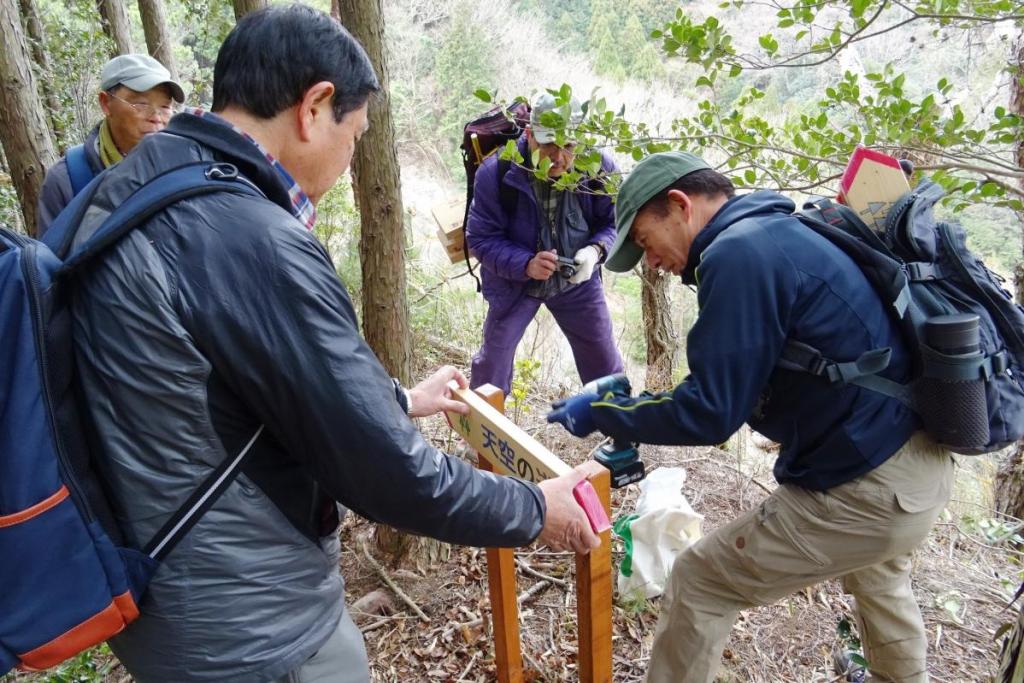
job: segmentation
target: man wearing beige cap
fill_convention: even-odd
[[[104,117],[87,136],[85,142],[69,149],[66,155],[47,171],[39,201],[37,235],[42,235],[57,215],[90,180],[106,168],[118,162],[140,142],[145,135],[162,130],[184,99],[184,92],[165,67],[152,57],[142,54],[128,54],[112,58],[102,69],[98,99]]]
[[[614,272],[628,271],[644,256],[650,266],[681,276],[683,282],[696,287],[700,313],[687,338],[688,376],[673,391],[637,397],[583,394],[568,399],[547,417],[580,438],[598,430],[618,441],[705,446],[724,442],[745,423],[783,445],[773,469],[779,486],[761,503],[682,552],[672,568],[651,653],[648,683],[711,683],[732,626],[741,610],[774,602],[825,579],[841,578],[844,588],[855,596],[860,638],[873,680],[927,682],[925,631],[910,583],[911,554],[926,536],[952,493],[953,463],[949,453],[926,436],[913,412],[898,399],[848,383],[834,383],[783,361],[791,340],[820,349],[819,359],[854,360],[870,349],[891,348],[891,361],[880,375],[902,384],[910,378],[911,356],[897,326],[859,267],[844,252],[793,216],[794,202],[776,192],[760,191],[736,197],[731,181],[692,153],[670,152],[652,155],[637,165],[622,184],[616,203],[617,237],[604,266]],[[845,680],[862,680],[865,673],[844,667]],[[836,663],[853,660],[840,650]]]

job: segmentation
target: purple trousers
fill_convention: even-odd
[[[474,388],[489,383],[501,389],[507,396],[510,391],[515,351],[527,327],[543,302],[570,343],[579,376],[584,383],[597,378],[622,371],[623,363],[614,343],[610,318],[600,278],[596,276],[585,283],[543,301],[524,295],[505,300],[490,302],[483,330],[483,345],[473,358],[469,385]]]

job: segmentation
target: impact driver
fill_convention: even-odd
[[[640,459],[636,443],[614,440],[601,446],[595,454],[594,459],[610,470],[612,488],[620,488],[628,484],[642,480],[645,476],[645,465]],[[594,392],[603,398],[609,392],[619,395],[627,396],[631,395],[631,385],[625,373],[618,373],[594,380],[586,384],[583,388],[584,393]]]

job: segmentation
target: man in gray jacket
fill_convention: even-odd
[[[220,49],[214,73],[214,113],[190,112],[173,117],[165,131],[149,136],[102,180],[75,239],[87,241],[105,215],[138,188],[174,166],[210,160],[235,169],[264,196],[222,192],[193,197],[172,204],[122,239],[75,282],[73,308],[76,360],[100,463],[128,540],[144,545],[221,461],[240,450],[263,425],[240,474],[158,569],[140,605],[141,617],[111,641],[111,648],[137,682],[369,681],[363,638],[345,610],[337,534],[340,504],[372,520],[453,543],[481,546],[519,546],[538,540],[553,547],[585,552],[599,543],[570,492],[595,463],[539,485],[485,473],[426,444],[409,418],[449,407],[444,387],[454,370],[443,370],[407,394],[393,383],[361,336],[352,303],[324,248],[311,233],[317,203],[347,167],[367,123],[367,100],[380,85],[360,45],[332,18],[307,6],[275,6],[246,15]]]
[[[146,54],[118,55],[107,63],[101,72],[98,102],[104,117],[88,134],[83,144],[70,148],[65,156],[47,170],[38,204],[37,236],[41,236],[60,212],[89,181],[106,168],[121,160],[147,135],[162,130],[184,99],[183,90],[161,63]]]

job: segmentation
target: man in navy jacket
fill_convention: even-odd
[[[732,624],[741,609],[769,603],[827,578],[841,577],[846,590],[855,596],[860,633],[872,674],[883,680],[927,681],[926,642],[921,616],[910,588],[911,553],[926,536],[949,497],[953,478],[952,457],[923,434],[914,414],[896,399],[851,385],[835,386],[809,373],[783,369],[777,365],[787,339],[809,344],[836,361],[853,360],[869,349],[891,347],[892,360],[884,375],[902,383],[909,378],[910,358],[896,326],[859,268],[842,251],[794,219],[792,201],[767,190],[736,197],[731,182],[691,153],[672,152],[653,155],[639,163],[621,187],[616,206],[617,239],[605,267],[625,272],[644,255],[652,267],[680,275],[686,284],[696,285],[700,312],[686,342],[690,375],[671,392],[635,397],[581,393],[548,416],[580,437],[597,430],[620,440],[660,444],[703,445],[722,443],[745,422],[783,445],[773,471],[780,485],[764,502],[684,551],[673,567],[653,647],[648,681],[712,682]]]

